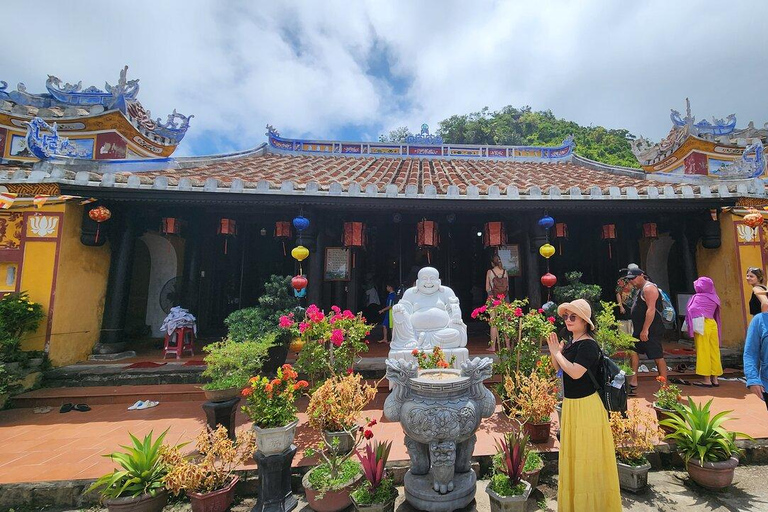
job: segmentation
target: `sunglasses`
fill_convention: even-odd
[[[579,319],[578,315],[574,314],[569,314],[571,315],[565,314],[567,315],[562,315],[561,319],[562,318],[565,321],[575,322],[578,317]]]

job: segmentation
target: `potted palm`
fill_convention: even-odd
[[[510,416],[516,416],[524,421],[523,427],[533,443],[544,443],[549,439],[551,424],[551,416],[554,411],[557,400],[557,380],[548,376],[543,376],[538,372],[534,372],[529,375],[521,373],[516,373],[514,378],[506,376],[504,382],[506,394],[510,396],[509,401]]]
[[[654,441],[661,438],[663,434],[656,426],[656,419],[648,412],[644,412],[635,403],[624,417],[620,412],[611,412],[609,421],[614,442],[616,453],[620,487],[631,492],[639,492],[647,486],[648,473],[651,466],[645,455],[654,450]]]
[[[654,394],[655,400],[653,407],[656,413],[657,419],[662,430],[666,433],[672,433],[671,427],[665,425],[662,421],[669,418],[676,410],[679,405],[679,401],[682,395],[679,386],[668,384],[667,379],[659,375],[656,379],[661,385],[660,389]]]
[[[733,411],[725,411],[711,416],[710,409],[712,399],[703,406],[696,404],[690,396],[687,405],[679,405],[677,411],[670,414],[668,418],[662,421],[660,425],[669,427],[672,431],[665,437],[676,442],[676,447],[685,461],[688,474],[698,484],[711,489],[721,489],[731,485],[738,460],[737,456],[743,451],[734,444],[737,437],[753,440],[753,438],[743,433],[726,430],[722,425],[730,419],[727,415]]]
[[[252,377],[249,382],[249,386],[242,390],[242,395],[247,399],[247,405],[243,406],[242,410],[253,422],[253,429],[256,435],[256,449],[266,455],[280,454],[290,447],[293,441],[298,420],[295,402],[301,390],[308,388],[308,384],[305,380],[296,381],[298,375],[290,364],[286,364],[277,370],[277,378],[271,379],[264,377]]]
[[[244,387],[248,385],[249,377],[259,374],[270,348],[274,345],[277,333],[273,331],[253,340],[236,341],[230,338],[207,345],[203,349],[207,354],[204,359],[206,368],[201,375],[211,381],[202,386],[208,401],[219,402],[230,400],[238,396]]]
[[[205,429],[198,436],[196,442],[197,451],[195,455],[190,457],[183,456],[179,448],[171,449],[166,459],[170,468],[164,480],[166,488],[173,494],[178,496],[183,490],[190,499],[193,512],[223,512],[229,508],[234,500],[235,487],[239,480],[238,476],[234,474],[235,469],[249,460],[255,448],[255,436],[251,430],[241,430],[234,441],[230,439],[226,428],[220,425],[215,430]]]
[[[365,479],[360,487],[353,491],[350,496],[357,512],[393,512],[396,499],[398,495],[393,479],[386,471],[386,465],[391,447],[391,441],[384,443],[375,440],[373,445],[366,443],[364,455],[359,450],[355,452],[363,468]]]
[[[491,480],[486,488],[491,504],[491,512],[524,512],[526,508],[526,503],[531,491],[531,484],[521,478],[526,458],[528,438],[520,429],[505,434],[503,439],[496,442],[498,458],[500,458],[500,463],[494,466]]]
[[[306,411],[311,427],[321,430],[329,449],[336,450],[342,455],[351,451],[355,442],[355,432],[358,428],[356,423],[364,407],[375,397],[376,388],[364,382],[360,374],[351,373],[341,376],[334,376],[326,380],[312,395]],[[338,439],[338,443],[331,442],[334,438]]]
[[[164,479],[168,471],[168,464],[164,456],[166,452],[163,443],[167,430],[153,441],[151,432],[141,441],[131,434],[132,446],[122,446],[126,451],[113,453],[105,455],[120,465],[122,469],[116,469],[102,476],[88,488],[86,492],[100,491],[103,502],[110,512],[160,512],[167,502],[168,492],[165,487]]]

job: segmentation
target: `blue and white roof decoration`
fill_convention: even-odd
[[[42,160],[58,156],[77,158],[82,158],[86,157],[83,149],[79,148],[75,145],[71,144],[67,138],[59,136],[57,130],[57,122],[50,126],[41,118],[35,117],[28,123],[26,139],[26,143],[29,150],[38,158]]]
[[[444,144],[441,137],[430,135],[427,125],[422,125],[422,131],[419,135],[410,137],[404,142],[354,142],[285,138],[273,127],[267,124],[267,133],[270,149],[278,153],[317,155],[323,154],[353,157],[407,157],[511,160],[532,162],[543,161],[571,161],[575,144],[572,135],[566,137],[560,145],[555,147],[533,146],[505,146],[462,144]]]
[[[689,133],[693,135],[726,135],[733,132],[737,122],[735,114],[730,114],[725,120],[713,118],[713,122],[711,123],[705,119],[695,124],[695,116],[691,115],[690,101],[686,97],[686,116],[683,118],[677,110],[671,109],[670,118],[675,126],[680,128],[687,127]]]

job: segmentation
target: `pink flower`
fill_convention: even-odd
[[[543,314],[544,313],[544,309],[543,308],[539,308],[538,311],[539,314]]]
[[[355,317],[355,315],[348,309],[343,311],[342,316],[345,319],[354,319]]]
[[[344,340],[344,334],[343,330],[339,329],[334,329],[331,334],[330,341],[335,345],[333,346],[339,347],[341,346]]]
[[[305,322],[301,322],[299,325],[299,331],[300,333],[304,333],[309,327],[309,324]]]
[[[285,315],[284,315],[280,317],[279,322],[279,327],[282,328],[288,328],[293,327],[294,323],[290,317]]]
[[[492,304],[494,306],[499,306],[501,303],[501,301],[499,300],[494,300]]]
[[[334,306],[331,306],[331,310],[335,313],[337,314],[341,313],[341,309],[336,305],[332,305]]]
[[[482,306],[478,308],[479,313],[483,313],[486,312],[487,308],[487,305],[482,305]]]
[[[333,325],[334,324],[338,321],[341,320],[341,317],[340,317],[336,315],[329,317],[329,323]]]
[[[523,312],[521,308],[516,308],[514,311],[514,316],[517,317],[521,317],[523,316]]]
[[[551,316],[547,318],[547,320],[550,324],[554,324],[555,322],[555,317]]]

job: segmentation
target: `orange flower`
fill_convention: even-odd
[[[249,379],[249,383],[253,384],[254,383],[258,381],[260,379],[257,377],[252,377]]]
[[[249,387],[250,388],[247,388],[243,389],[241,393],[243,397],[247,397],[253,394],[253,389]]]
[[[666,377],[659,375],[661,376],[656,377],[656,380],[662,384],[666,384],[667,380]]]
[[[271,393],[273,389],[273,387],[271,383],[267,383],[265,387],[265,391],[268,393]]]
[[[305,380],[300,380],[302,381],[298,381],[296,385],[300,387],[298,388],[308,388],[309,385],[307,381]]]
[[[278,386],[281,384],[281,380],[276,378],[270,382],[271,386]]]

